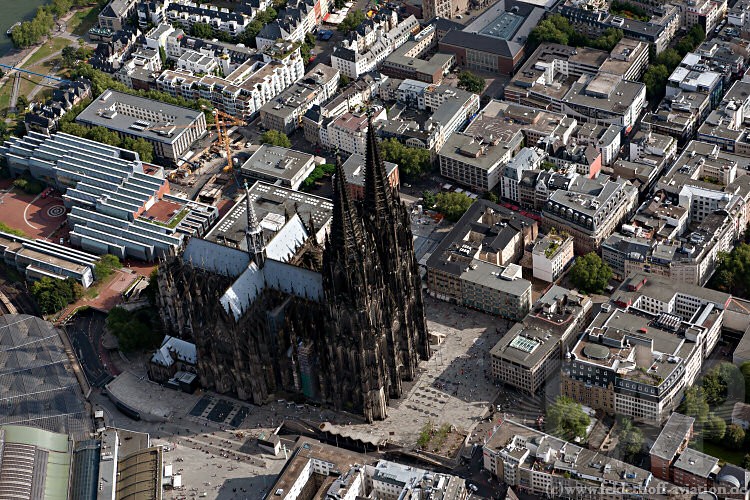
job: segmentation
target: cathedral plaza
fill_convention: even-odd
[[[379,436],[392,442],[413,446],[425,422],[454,425],[460,431],[468,431],[489,413],[490,404],[495,403],[500,391],[489,378],[490,368],[489,350],[506,333],[508,324],[505,320],[476,311],[448,304],[425,295],[426,314],[430,336],[444,336],[440,345],[431,344],[433,351],[431,359],[420,363],[419,378],[410,385],[402,398],[390,402],[387,419],[369,424],[351,424],[353,429]]]

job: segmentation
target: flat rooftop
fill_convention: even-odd
[[[296,211],[304,224],[308,225],[311,217],[317,231],[328,225],[332,217],[333,202],[329,199],[266,183],[258,180],[250,189],[250,194],[257,217],[264,230],[275,233],[285,224],[287,216],[291,217]],[[246,250],[245,232],[247,228],[246,202],[244,194],[221,220],[205,235],[204,239],[224,246]]]
[[[364,187],[365,183],[365,163],[366,159],[364,155],[356,154],[352,154],[347,159],[342,166],[345,173],[347,182],[357,186]],[[398,168],[397,164],[391,162],[383,161],[386,170],[387,176],[390,176],[394,170]]]
[[[202,112],[108,89],[76,117],[77,122],[95,126],[102,126],[129,135],[133,135],[153,141],[171,144],[177,141],[186,130],[198,120]]]
[[[478,32],[481,34],[486,35],[503,40],[510,40],[515,32],[520,27],[525,18],[511,12],[503,12],[485,27]]]
[[[291,181],[314,159],[313,155],[287,148],[262,144],[253,154],[240,168],[241,172],[250,174],[255,173],[265,176]]]
[[[691,430],[692,427],[695,422],[694,418],[675,412],[670,415],[670,416],[650,450],[650,454],[666,460],[671,460],[675,457],[682,442]]]

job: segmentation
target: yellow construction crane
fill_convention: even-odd
[[[230,145],[231,143],[228,130],[231,126],[242,126],[246,124],[244,121],[217,109],[213,109],[212,113],[214,117],[214,123],[206,125],[208,127],[215,126],[217,131],[217,144],[220,150],[224,150],[227,158],[227,165],[222,169],[226,172],[231,171],[233,167],[232,162],[232,158]],[[151,127],[146,130],[168,130],[191,128],[198,126],[194,124],[183,126],[173,126]],[[184,170],[184,166],[180,166],[179,168],[171,173],[169,177],[172,179],[180,172]]]
[[[227,164],[224,168],[225,173],[231,171],[233,167],[232,162],[232,158],[230,144],[230,138],[228,132],[229,127],[234,126],[240,126],[245,125],[244,121],[217,109],[213,109],[214,119],[217,131],[217,141],[221,147],[223,144],[227,159]]]

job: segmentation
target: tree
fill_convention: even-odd
[[[52,11],[58,18],[70,11],[73,5],[73,0],[53,0],[52,5]]]
[[[698,425],[702,425],[707,420],[709,412],[709,407],[704,395],[702,386],[690,386],[685,392],[684,398],[679,408],[679,411],[684,414],[695,418]]]
[[[423,200],[423,204],[425,209],[431,208],[435,206],[436,202],[437,202],[435,194],[430,191],[426,190],[422,193]]]
[[[256,47],[256,38],[262,29],[264,25],[260,20],[256,19],[251,21],[240,36],[238,37],[238,41],[249,47],[254,48]]]
[[[268,130],[262,134],[261,139],[261,144],[269,144],[274,146],[278,146],[287,148],[291,148],[291,142],[286,134],[283,133],[276,130]]]
[[[154,147],[152,143],[142,138],[132,139],[134,138],[126,138],[122,140],[121,147],[138,153],[141,161],[148,163],[152,162],[154,157]]]
[[[559,14],[555,14],[540,22],[530,33],[528,39],[530,47],[534,49],[544,42],[556,43],[560,44],[567,45],[570,40],[570,34],[573,30],[566,18]]]
[[[750,298],[750,245],[743,242],[734,247],[730,253],[719,253],[719,263],[715,277],[710,281],[709,286],[743,298]]]
[[[619,417],[619,432],[618,436],[620,445],[619,448],[621,450],[626,461],[631,461],[636,455],[642,451],[644,443],[644,437],[640,428],[634,426],[631,419],[624,417]]]
[[[745,395],[744,392],[744,379],[740,370],[734,364],[725,362],[714,367],[705,374],[702,379],[701,384],[706,401],[710,407],[714,407],[722,405],[727,399],[736,400],[743,400]]]
[[[741,450],[743,447],[746,435],[744,429],[740,426],[736,424],[731,424],[726,428],[726,432],[724,437],[725,445],[729,448],[735,450]]]
[[[199,38],[211,39],[214,35],[214,30],[210,25],[206,23],[199,22],[192,25],[191,34],[196,37]]]
[[[98,281],[102,281],[109,277],[115,270],[120,269],[122,265],[118,257],[110,254],[104,254],[95,265],[94,270],[95,277]]]
[[[15,46],[22,48],[28,47],[37,43],[44,37],[49,35],[55,23],[54,18],[51,12],[51,8],[43,7],[39,7],[34,18],[30,21],[23,22],[22,24],[14,28],[11,33],[11,38]]]
[[[659,64],[663,65],[667,68],[670,73],[681,63],[682,57],[674,48],[668,48],[654,58],[652,64]]]
[[[72,67],[75,65],[78,58],[78,50],[74,46],[70,45],[62,49],[61,57],[62,65],[65,67]]]
[[[165,65],[167,64],[168,58],[166,51],[164,47],[160,45],[159,48],[160,59],[162,64]]]
[[[750,453],[744,456],[741,467],[746,470],[750,469]]]
[[[31,285],[31,292],[43,314],[50,314],[58,311],[62,309],[70,303],[80,298],[83,293],[83,289],[81,285],[71,278],[63,280],[45,277]]]
[[[97,126],[88,130],[86,137],[91,140],[99,142],[113,146],[119,146],[121,142],[120,136],[116,132],[101,126]]]
[[[430,171],[432,165],[429,151],[425,149],[410,147],[403,144],[394,138],[390,138],[379,143],[379,149],[385,161],[396,163],[398,166],[400,175],[406,179],[414,179],[422,176]]]
[[[744,380],[745,390],[745,402],[750,404],[750,360],[740,365],[740,370]]]
[[[147,349],[157,346],[161,338],[161,334],[159,332],[158,323],[155,319],[155,311],[151,308],[143,309],[132,312],[120,307],[116,307],[110,310],[106,322],[107,327],[118,339],[119,346],[121,350],[127,352],[142,349]]]
[[[667,67],[661,64],[656,64],[648,67],[643,77],[643,82],[646,86],[647,94],[648,99],[653,102],[659,101],[665,95],[666,84],[669,77],[670,73]]]
[[[561,396],[547,409],[545,421],[545,425],[548,432],[560,438],[571,442],[577,438],[585,438],[587,429],[590,424],[590,416],[584,412],[582,406],[566,396]]]
[[[317,166],[310,174],[302,183],[300,187],[303,190],[308,190],[315,186],[316,182],[322,178],[326,176],[330,176],[334,173],[335,169],[335,164],[322,164]]]
[[[436,210],[445,215],[445,216],[449,221],[454,222],[458,221],[461,217],[469,208],[473,203],[474,200],[463,193],[449,192],[436,194]]]
[[[483,198],[493,203],[499,203],[500,199],[498,195],[494,192],[492,191],[488,191],[484,193]]]
[[[576,259],[575,263],[570,272],[570,280],[579,290],[589,294],[596,293],[601,293],[607,286],[613,274],[609,266],[594,252],[589,253]]]
[[[720,417],[712,413],[710,413],[706,422],[703,427],[703,435],[704,439],[711,441],[715,443],[720,443],[724,438],[727,426],[725,421]]]
[[[474,74],[469,71],[463,71],[459,74],[458,81],[458,87],[462,88],[468,91],[473,93],[480,94],[484,89],[486,84],[486,80]]]
[[[350,9],[346,16],[338,26],[338,30],[343,33],[347,34],[357,28],[366,18],[364,12],[360,10]]]

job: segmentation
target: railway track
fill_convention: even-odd
[[[18,311],[1,289],[0,291],[0,315],[9,314],[17,314]]]

